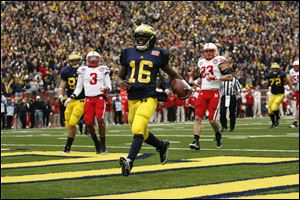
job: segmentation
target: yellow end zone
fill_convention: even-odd
[[[299,173],[294,175],[290,175],[264,178],[260,178],[242,181],[237,181],[225,183],[214,184],[193,186],[192,187],[176,188],[157,190],[153,190],[141,192],[127,193],[115,195],[107,195],[88,197],[82,197],[85,199],[157,199],[155,198],[164,199],[173,199],[194,198],[198,198],[208,196],[219,195],[229,193],[243,192],[244,191],[255,190],[274,187],[292,185],[299,184]],[[290,198],[298,195],[299,198],[299,193],[295,194],[294,193],[281,196],[282,197]],[[278,195],[283,195],[281,194],[275,194]]]
[[[234,198],[235,199],[299,199],[299,193],[295,192],[296,193],[288,193],[278,194],[262,195],[258,195],[242,197]]]
[[[31,152],[19,152],[3,153],[2,152],[1,157],[10,156],[33,155],[46,156],[58,156],[65,157],[67,158],[65,159],[51,160],[41,161],[27,162],[19,163],[1,164],[1,169],[14,168],[25,167],[29,167],[48,166],[62,164],[83,163],[94,162],[99,161],[118,160],[121,156],[126,154],[116,153],[101,154],[97,154],[94,152],[78,152],[72,151],[70,154],[64,155],[61,154],[61,151],[33,151]],[[71,156],[82,157],[80,158],[68,158],[66,157],[70,157]]]
[[[231,164],[252,163],[271,163],[293,161],[298,161],[298,158],[281,158],[259,157],[248,157],[226,156],[219,156],[217,157],[212,157],[192,159],[188,159],[187,162],[172,163],[168,163],[164,165],[158,164],[155,165],[141,166],[134,167],[131,174],[137,173],[138,172],[142,173],[147,172],[164,171],[168,170],[185,169],[202,167],[215,166],[222,166]],[[21,183],[43,181],[49,181],[67,179],[72,179],[88,177],[105,176],[118,175],[122,174],[120,168],[102,169],[100,164],[99,169],[93,170],[89,170],[70,172],[53,173],[43,174],[28,175],[18,176],[9,176],[1,177],[1,184],[16,183]],[[32,162],[21,163],[7,164],[2,164],[1,168],[15,167],[51,165],[55,164],[70,163],[74,162],[79,163],[90,162],[94,161],[115,160],[119,159],[120,156],[125,154],[117,153],[110,153],[106,155],[98,155],[94,153],[88,152],[72,152],[69,156],[83,156],[84,158],[74,158],[59,160],[44,161]],[[60,152],[22,152],[15,152],[14,155],[60,155]],[[5,153],[4,156],[12,155],[12,153]]]

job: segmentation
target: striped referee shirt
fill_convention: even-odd
[[[222,95],[225,96],[229,96],[236,95],[241,92],[241,85],[236,77],[233,77],[232,81],[223,81],[222,84]]]

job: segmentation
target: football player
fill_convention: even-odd
[[[291,78],[295,91],[292,95],[292,100],[296,101],[296,105],[295,116],[294,122],[290,125],[290,128],[294,128],[298,127],[299,115],[299,59],[293,62],[293,67],[289,72]]]
[[[221,95],[221,91],[222,81],[231,81],[233,77],[232,75],[232,71],[227,62],[226,58],[218,55],[218,50],[217,46],[213,43],[205,43],[203,50],[204,58],[201,58],[198,62],[198,69],[196,69],[200,71],[200,79],[195,80],[193,85],[197,86],[201,85],[198,97],[195,103],[195,112],[194,135],[194,141],[188,146],[193,150],[200,150],[200,142],[201,124],[207,109],[209,113],[208,118],[210,122],[211,126],[215,132],[216,147],[221,149],[222,145],[222,137],[220,131],[220,127],[219,123],[216,119],[217,114],[218,114]]]
[[[111,80],[109,75],[110,71],[107,66],[100,65],[100,54],[94,51],[92,51],[87,54],[86,61],[86,66],[79,67],[77,71],[79,75],[75,90],[71,96],[66,100],[65,105],[69,104],[74,99],[79,96],[84,89],[86,99],[84,107],[84,120],[87,127],[89,133],[93,139],[95,143],[97,153],[100,146],[100,154],[106,154],[107,152],[105,141],[105,124],[104,119],[106,104],[105,99],[106,99],[105,95],[111,90]],[[95,116],[96,116],[100,138],[100,144],[98,144],[97,137],[95,133],[94,122]]]
[[[294,87],[293,89],[292,83],[290,79],[287,75],[286,72],[282,71],[278,63],[272,63],[271,66],[271,70],[270,72],[265,74],[263,83],[262,84],[266,86],[270,86],[271,88],[271,96],[268,103],[268,112],[272,122],[271,128],[275,128],[278,127],[279,123],[280,116],[279,115],[279,107],[284,99],[285,97],[285,90],[284,86],[286,82],[294,93]]]
[[[153,146],[159,152],[161,164],[166,164],[168,157],[168,153],[169,141],[157,139],[148,129],[147,126],[151,117],[156,109],[159,95],[156,91],[156,79],[160,68],[169,75],[173,79],[182,79],[169,65],[170,54],[168,50],[163,48],[155,47],[156,39],[156,32],[154,28],[143,23],[135,28],[133,37],[135,44],[135,48],[127,48],[122,50],[120,60],[121,65],[118,76],[120,86],[125,89],[127,89],[129,113],[129,121],[133,135],[133,139],[128,156],[124,156],[120,157],[119,163],[122,169],[122,176],[128,176],[133,166],[133,164],[142,146],[143,142]],[[190,91],[191,87],[185,82],[187,86],[186,89]]]
[[[65,89],[67,89],[67,97],[71,96],[76,87],[77,79],[77,72],[76,74],[77,68],[81,65],[82,57],[81,59],[81,54],[79,52],[73,51],[68,57],[69,66],[67,66],[63,67],[60,73],[61,79],[59,87],[59,98],[61,102],[64,102],[66,98],[64,92],[65,94]],[[65,126],[68,130],[68,136],[66,144],[64,149],[62,153],[64,154],[68,154],[69,153],[75,137],[76,133],[76,126],[77,124],[80,120],[83,114],[84,100],[85,96],[83,91],[80,95],[78,95],[74,101],[66,107],[64,114],[65,118]]]

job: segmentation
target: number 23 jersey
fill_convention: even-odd
[[[217,56],[210,60],[202,59],[201,58],[198,62],[198,67],[200,71],[202,79],[201,91],[202,90],[206,90],[221,89],[222,81],[220,80],[214,80],[208,81],[207,78],[209,76],[220,76],[222,75],[220,69],[219,70],[219,65],[225,62],[227,62],[226,58],[222,56]]]
[[[155,48],[144,51],[139,51],[134,48],[129,48],[123,49],[121,55],[120,59],[121,65],[127,67],[127,75],[126,80],[130,83],[130,87],[127,91],[129,100],[143,99],[149,97],[156,97],[157,94],[156,89],[156,79],[160,68],[163,69],[168,65],[170,54],[167,49],[155,47]]]
[[[73,93],[76,88],[77,80],[78,76],[76,70],[69,66],[66,66],[62,68],[60,73],[61,77],[61,79],[67,82],[67,95],[68,97]],[[82,91],[78,97],[75,98],[77,99],[81,99],[85,98],[84,93],[84,91]]]

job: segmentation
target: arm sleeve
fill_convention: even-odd
[[[110,76],[110,74],[109,76],[110,72],[108,69],[105,73],[104,85],[109,88],[110,92],[112,88]]]
[[[169,51],[166,49],[161,49],[161,68],[166,68],[164,67],[168,66],[170,58],[170,56],[171,56]]]
[[[63,67],[60,73],[61,79],[65,81],[67,81],[67,75],[65,67],[64,69]]]
[[[120,57],[120,64],[123,66],[127,65],[126,64],[126,49],[122,49]]]
[[[77,80],[76,88],[74,92],[73,93],[76,97],[79,96],[80,92],[81,93],[83,89],[83,74],[81,73],[79,73]]]

